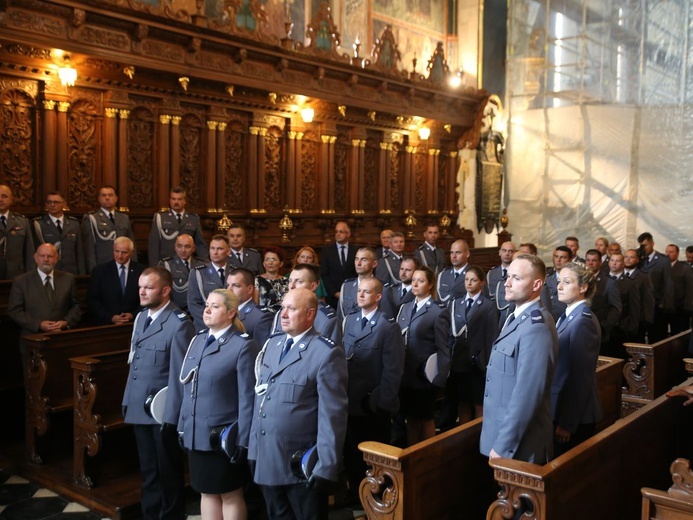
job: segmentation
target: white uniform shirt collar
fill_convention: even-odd
[[[164,310],[169,306],[171,302],[169,301],[168,303],[153,313],[149,309],[148,312],[148,317],[150,317],[153,323],[156,320]]]
[[[586,304],[586,300],[582,299],[576,302],[575,302],[566,308],[565,313],[566,317],[570,315],[573,311],[575,309],[580,305],[582,304]]]
[[[540,296],[537,296],[537,297],[527,302],[516,308],[514,312],[515,318],[517,318],[523,313],[525,309],[531,305],[539,300],[540,300]]]
[[[42,283],[46,284],[45,283],[45,281],[47,276],[51,276],[51,282],[53,285],[53,283],[55,279],[54,275],[54,271],[52,271],[48,274],[44,273],[44,272],[37,268],[37,270],[41,279]]]

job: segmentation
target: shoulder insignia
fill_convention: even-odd
[[[335,344],[330,338],[320,335],[318,338],[325,344],[330,348],[334,348],[335,346]]]
[[[176,315],[181,322],[184,322],[189,320],[190,319],[188,315],[185,312],[181,311],[179,312],[177,312]]]
[[[387,321],[387,322],[391,323],[395,323],[396,321],[396,319],[392,317],[384,315],[383,316]]]
[[[538,309],[534,309],[536,310],[531,311],[530,315],[532,324],[540,323],[544,323],[544,318],[541,312],[542,311]]]
[[[203,269],[207,266],[204,264],[201,265],[192,267],[194,268],[192,269],[198,269],[196,270]]]
[[[388,282],[382,287],[396,287],[401,285],[401,283],[389,282]]]
[[[436,305],[440,308],[443,309],[445,309],[447,306],[447,302],[437,301],[436,301],[432,303]]]
[[[246,332],[242,332],[244,333],[239,333],[240,337],[245,338],[243,339],[248,338],[250,337],[248,333]]]
[[[335,315],[335,311],[328,305],[324,305],[326,306],[321,306],[319,310],[322,313],[327,317],[334,317]]]
[[[77,222],[79,222],[79,221],[76,217],[72,216],[67,216],[65,217],[69,220],[73,220]]]
[[[421,244],[417,249],[418,250],[422,250],[426,247],[425,244]]]
[[[277,337],[286,334],[282,331],[280,331],[271,334],[268,339],[271,338]]]
[[[38,221],[36,222],[43,220],[44,217],[42,216],[38,216],[33,218],[33,221]]]
[[[174,258],[170,256],[163,258],[159,261],[161,262],[164,262],[174,260]]]
[[[206,328],[205,328],[201,329],[201,330],[197,332],[197,335],[199,335],[207,332],[209,330]]]
[[[587,317],[591,317],[592,316],[592,312],[588,309],[586,309],[582,311],[582,315]]]
[[[249,251],[251,251],[259,254],[259,253],[256,249],[248,247],[243,248],[246,249]]]
[[[347,313],[348,316],[353,315],[361,312],[361,310],[360,308],[356,308]]]
[[[14,212],[11,212],[11,214],[15,217],[20,218],[22,218],[26,219],[26,217],[22,214]]]
[[[243,309],[244,314],[248,314],[253,311],[253,307],[246,305]]]

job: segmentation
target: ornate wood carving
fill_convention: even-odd
[[[91,207],[95,199],[95,187],[98,181],[96,177],[97,167],[100,163],[98,149],[100,142],[100,132],[97,124],[98,108],[92,101],[79,99],[70,106],[68,117],[68,149],[69,205],[73,207]]]
[[[347,182],[348,162],[349,152],[351,148],[351,141],[349,135],[340,131],[337,136],[336,142],[334,146],[334,210],[342,212],[347,210]]]
[[[377,211],[377,204],[379,169],[379,148],[377,140],[371,136],[366,139],[366,145],[364,151],[364,182],[365,186],[364,197],[364,211]]]
[[[302,210],[312,210],[316,209],[317,182],[318,164],[318,136],[315,131],[310,130],[305,133],[303,139],[299,141],[301,149],[301,186],[300,193]]]
[[[325,55],[337,59],[350,61],[350,57],[346,54],[340,55],[338,51],[340,44],[340,36],[331,14],[331,8],[327,2],[321,2],[318,12],[307,27],[306,36],[311,39],[308,45],[305,49],[301,43],[296,44],[298,49],[303,49],[313,54]]]
[[[671,464],[670,471],[671,472],[673,485],[669,488],[669,494],[684,494],[689,500],[693,499],[693,472],[691,469],[690,461],[683,458],[678,458]]]
[[[265,142],[265,154],[264,161],[265,181],[264,208],[267,210],[278,210],[282,209],[282,193],[284,189],[284,183],[282,163],[284,141],[282,129],[276,126],[271,126],[262,137]]]
[[[402,207],[400,192],[401,166],[402,166],[401,157],[402,143],[397,141],[396,141],[391,144],[388,151],[390,164],[390,183],[389,187],[390,199],[390,209],[394,211],[401,211]]]
[[[438,185],[438,199],[436,202],[436,209],[442,210],[453,209],[455,208],[448,208],[446,202],[446,197],[450,190],[455,191],[455,185],[449,186],[447,184],[447,175],[450,157],[446,154],[441,155],[439,149],[437,154],[439,159],[437,172],[435,172]]]
[[[36,436],[45,434],[49,424],[48,414],[49,410],[48,398],[42,395],[47,369],[45,361],[42,355],[32,350],[25,351],[25,388],[26,410],[25,447],[29,460],[39,465],[43,462],[36,449]]]
[[[245,155],[246,143],[244,125],[239,121],[230,121],[225,132],[226,145],[225,150],[226,157],[225,170],[225,195],[224,200],[228,208],[241,209],[247,209],[247,200],[245,178],[247,159]]]
[[[402,75],[407,76],[407,71],[399,71],[399,65],[401,58],[401,53],[398,48],[398,45],[393,34],[391,25],[386,25],[380,36],[376,41],[372,53],[374,58],[373,63],[376,68],[383,72],[388,72],[394,75]]]
[[[654,356],[651,347],[638,348],[636,347],[626,347],[630,358],[624,365],[623,371],[627,386],[624,393],[630,396],[652,399],[654,398],[651,377],[653,375],[650,364],[654,361]]]
[[[488,510],[487,515],[488,520],[519,518],[521,513],[527,512],[521,515],[524,518],[542,518],[541,506],[536,492],[520,485],[515,485],[504,482],[501,486],[501,490],[498,494],[498,499],[492,503]]]
[[[148,108],[136,107],[130,113],[127,121],[128,131],[128,186],[129,204],[134,207],[151,208],[155,206],[153,194],[155,187],[154,170],[155,144],[155,115]],[[166,176],[162,179],[165,183]],[[162,172],[167,176],[168,172]]]
[[[85,473],[85,455],[94,456],[99,452],[101,443],[99,432],[100,416],[92,414],[92,409],[97,396],[97,388],[91,376],[87,373],[76,371],[74,375],[75,419],[74,424],[74,451],[75,455],[74,466],[75,473],[74,477],[77,484],[90,488],[94,487],[90,477]]]
[[[33,202],[35,185],[34,176],[35,165],[34,161],[36,136],[34,131],[36,118],[35,102],[25,91],[14,88],[8,88],[4,81],[0,86],[0,133],[0,170],[2,174],[0,181],[7,184],[11,187],[15,201],[19,205],[29,205]]]
[[[366,473],[366,478],[362,480],[359,489],[360,500],[366,510],[368,518],[392,518],[401,497],[401,492],[403,475],[399,463],[395,464],[390,460],[366,454],[365,458],[370,467]]]
[[[426,188],[427,190],[426,179],[426,170],[427,154],[416,147],[412,147],[412,152],[414,183],[414,205],[417,213],[425,213],[427,209],[425,202]],[[435,208],[427,208],[431,210]]]
[[[202,201],[201,194],[203,187],[199,184],[202,177],[202,137],[204,126],[204,121],[196,115],[188,113],[181,118],[180,125],[180,146],[179,150],[180,154],[180,184],[185,187],[187,192],[187,200],[192,207],[199,207]]]

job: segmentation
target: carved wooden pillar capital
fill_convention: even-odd
[[[218,132],[224,132],[226,129],[228,125],[226,122],[218,122],[217,129]]]
[[[171,116],[171,124],[174,126],[179,126],[181,122],[182,118],[181,116]]]
[[[159,117],[159,121],[161,125],[168,125],[171,123],[172,117],[173,116],[167,115],[160,115]]]
[[[44,100],[43,102],[43,106],[44,110],[48,111],[52,111],[55,110],[56,105],[56,101],[50,100]]]
[[[207,121],[206,123],[208,130],[212,131],[216,131],[219,124],[219,122],[217,121]]]
[[[111,119],[116,118],[118,115],[119,110],[116,108],[106,108],[105,107],[104,112],[106,118]]]
[[[70,103],[68,102],[67,102],[62,101],[58,102],[58,112],[65,113],[67,112],[70,106]]]

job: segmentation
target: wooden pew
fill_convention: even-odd
[[[693,475],[689,460],[682,458],[678,458],[671,465],[670,470],[673,485],[665,492],[656,489],[648,488],[642,488],[642,520],[690,520],[693,516]]]
[[[46,334],[37,334],[24,336],[25,414],[25,447],[29,460],[35,463],[43,463],[37,449],[37,436],[43,436],[48,429],[51,415],[58,412],[73,410],[73,375],[69,358],[124,349],[128,348],[133,324],[113,325],[69,330]]]
[[[375,442],[364,442],[359,445],[367,464],[371,466],[360,486],[359,495],[369,520],[380,519],[401,520],[483,518],[487,507],[494,499],[497,490],[486,458],[479,453],[479,441],[482,423],[482,419],[477,419],[433,438],[404,449]],[[604,412],[604,420],[597,426],[598,431],[607,427],[620,418],[621,400],[621,388],[623,359],[600,357],[597,372],[597,379],[600,398]]]
[[[91,489],[94,485],[93,470],[87,467],[86,455],[94,457],[101,452],[104,433],[116,430],[127,426],[123,421],[121,405],[129,368],[127,361],[129,349],[75,358],[70,359],[73,372],[74,404],[74,431],[73,474],[75,483]]]
[[[624,368],[624,376],[626,380],[626,385],[623,390],[623,416],[626,416],[660,396],[686,378],[686,373],[681,360],[686,356],[691,333],[690,329],[651,345],[632,343],[624,344],[629,357]]]
[[[489,507],[486,518],[490,520],[510,518],[519,513],[520,504],[525,504],[527,513],[521,518],[574,520],[587,518],[604,519],[633,519],[640,514],[640,490],[643,486],[662,487],[668,479],[668,461],[683,450],[689,450],[691,412],[683,407],[681,400],[661,396],[573,449],[543,466],[507,459],[495,459],[489,462],[494,470],[495,479],[502,486],[497,499]]]

